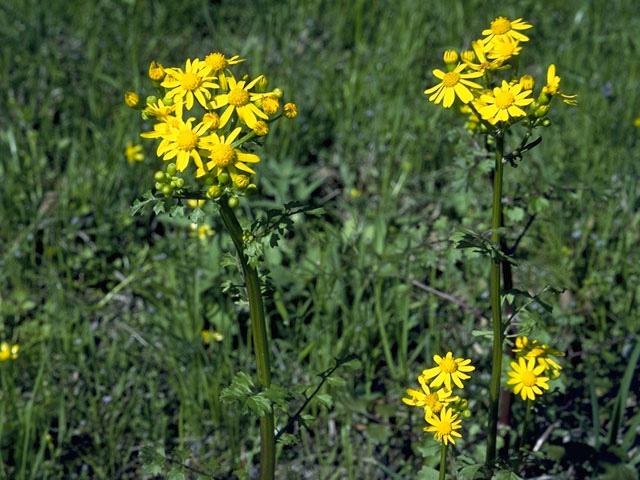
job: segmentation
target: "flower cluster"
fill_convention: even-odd
[[[521,336],[516,338],[516,347],[512,351],[517,354],[516,361],[511,362],[511,370],[506,373],[511,377],[507,382],[508,385],[512,385],[515,395],[520,394],[522,400],[528,400],[535,401],[536,395],[541,396],[543,391],[549,389],[548,382],[550,378],[559,378],[561,367],[552,356],[562,356],[563,353],[555,350],[544,344],[540,344],[537,340],[530,340],[525,336]]]
[[[10,344],[6,342],[2,342],[0,345],[0,362],[2,362],[10,360],[14,360],[18,357],[19,345],[17,344],[10,345]]]
[[[155,174],[156,189],[167,197],[181,191],[185,186],[184,171],[190,170],[199,189],[203,188],[208,198],[215,199],[226,195],[232,198],[255,191],[256,187],[252,182],[252,175],[256,173],[251,166],[261,161],[257,154],[247,151],[248,143],[268,134],[272,122],[282,117],[293,118],[297,115],[297,106],[291,102],[282,105],[284,93],[280,88],[268,89],[267,77],[259,75],[252,79],[247,76],[236,78],[231,69],[244,60],[235,55],[230,57],[214,51],[202,59],[187,59],[184,66],[167,68],[156,62],[151,62],[148,75],[158,95],[149,95],[144,102],[134,91],[125,93],[125,102],[129,107],[140,110],[143,118],[155,122],[151,131],[141,133],[142,137],[160,140],[156,150],[157,156],[170,163]]]
[[[567,95],[559,89],[560,77],[556,75],[556,68],[554,64],[548,66],[546,83],[541,89],[537,99],[532,97],[535,81],[530,75],[517,76],[517,68],[510,68],[522,51],[522,44],[530,40],[523,32],[533,26],[520,19],[510,20],[504,17],[499,17],[490,23],[490,28],[482,31],[484,38],[473,41],[470,50],[463,51],[459,54],[454,50],[446,50],[443,57],[447,72],[435,68],[432,73],[441,82],[423,92],[429,96],[429,101],[449,109],[458,98],[463,104],[461,111],[468,116],[467,128],[473,132],[503,128],[526,118],[529,127],[548,124],[545,118],[548,112],[550,102],[555,95],[567,104],[576,105],[576,95]],[[505,72],[501,78],[495,78],[498,72]]]
[[[446,445],[450,443],[455,444],[454,437],[461,437],[460,433],[456,431],[461,428],[460,414],[466,417],[470,414],[467,408],[468,402],[458,396],[454,396],[452,390],[452,382],[459,388],[464,388],[462,381],[471,378],[465,372],[472,372],[476,368],[471,366],[469,359],[454,358],[452,352],[448,352],[445,357],[434,355],[434,360],[437,366],[423,371],[418,380],[422,390],[407,389],[408,398],[401,399],[405,404],[424,408],[424,419],[429,425],[423,429],[428,432],[434,432],[434,437]]]

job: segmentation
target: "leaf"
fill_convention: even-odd
[[[246,404],[251,411],[255,413],[259,417],[264,416],[271,412],[271,403],[268,398],[265,397],[263,393],[257,395],[251,396],[247,399]]]
[[[493,480],[521,480],[523,479],[511,471],[507,470],[502,470],[498,472],[493,476]]]
[[[438,480],[439,478],[439,471],[434,468],[427,466],[423,466],[421,470],[418,472],[418,476],[415,478],[418,480]]]
[[[240,401],[244,402],[250,396],[254,386],[253,380],[251,378],[246,372],[239,372],[234,377],[230,386],[222,390],[220,395],[220,399],[222,402],[229,403]]]
[[[154,214],[158,215],[165,212],[165,208],[164,201],[160,200],[154,205],[153,209],[154,213]]]
[[[346,380],[340,377],[330,377],[328,378],[327,379],[327,383],[331,386],[339,388],[344,388],[347,384]]]
[[[458,473],[462,480],[471,480],[475,479],[478,472],[483,466],[483,464],[474,464],[463,467]]]
[[[284,445],[289,446],[297,444],[299,441],[298,437],[294,435],[287,433],[285,433],[280,436],[279,441],[280,442]]]
[[[167,474],[167,480],[185,480],[186,478],[184,474],[180,469],[181,468],[177,467],[170,470]]]
[[[286,400],[289,394],[287,390],[279,385],[271,384],[262,394],[274,404],[281,407],[286,406]]]
[[[333,405],[333,400],[331,396],[326,394],[319,394],[315,397],[319,403],[326,407],[330,409]]]
[[[169,210],[169,216],[173,218],[180,217],[184,217],[184,206],[179,204],[174,204],[176,205],[171,206]],[[195,222],[193,223],[197,223],[199,222]]]
[[[203,210],[198,206],[195,207],[189,216],[189,220],[193,223],[199,224],[200,223],[205,219],[205,214]]]

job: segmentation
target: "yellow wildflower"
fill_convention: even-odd
[[[217,79],[222,89],[227,90],[227,85],[226,78],[224,73],[229,65],[234,65],[245,61],[237,55],[228,58],[223,54],[219,52],[212,52],[205,57],[204,64],[208,70],[213,76],[217,75]]]
[[[124,98],[125,104],[131,108],[140,108],[141,104],[140,98],[139,97],[136,93],[131,91],[127,91],[124,96]]]
[[[181,68],[166,68],[167,75],[161,85],[169,90],[166,95],[167,98],[172,98],[176,105],[177,116],[182,117],[182,112],[183,102],[188,110],[192,109],[194,102],[194,97],[204,108],[211,97],[211,93],[208,89],[218,88],[218,84],[214,83],[212,76],[208,76],[206,67],[197,59],[187,59],[184,72]]]
[[[0,344],[0,362],[6,361],[11,359],[15,359],[18,357],[19,345],[17,344],[11,345],[5,341]]]
[[[151,80],[155,81],[159,81],[163,79],[165,75],[165,71],[162,65],[153,61],[152,61],[149,67],[148,75]]]
[[[269,130],[269,125],[265,122],[261,120],[260,120],[255,123],[253,130],[258,136],[264,136],[268,134]]]
[[[443,102],[443,107],[448,108],[452,106],[456,96],[465,104],[470,102],[474,97],[469,87],[479,89],[483,86],[466,79],[482,77],[483,72],[477,72],[462,73],[467,66],[464,64],[459,64],[451,71],[446,73],[439,69],[434,69],[432,73],[437,78],[441,80],[440,83],[424,91],[425,94],[430,95],[429,100],[436,104]]]
[[[167,161],[177,157],[176,164],[177,171],[184,171],[189,163],[189,159],[193,158],[196,165],[201,169],[203,164],[199,153],[197,149],[200,143],[201,136],[206,132],[207,128],[206,124],[200,123],[193,127],[192,124],[195,118],[190,118],[185,122],[179,119],[173,117],[169,117],[168,122],[164,122],[154,125],[154,131],[142,133],[141,136],[145,138],[163,138],[157,149],[157,155]]]
[[[527,358],[520,357],[517,362],[511,362],[512,371],[507,372],[511,378],[507,382],[508,385],[513,385],[514,393],[521,395],[522,400],[535,400],[535,395],[542,395],[542,389],[549,390],[547,382],[550,378],[541,376],[545,369],[545,366],[541,365],[536,366],[536,362],[535,358]]]
[[[218,342],[222,341],[224,337],[221,333],[217,332],[212,332],[211,330],[205,329],[207,330],[202,330],[201,335],[204,343],[208,345],[210,344],[212,340],[214,340]]]
[[[479,99],[487,105],[479,109],[479,112],[485,120],[489,121],[491,124],[495,124],[499,121],[508,121],[510,117],[514,117],[525,116],[526,114],[520,107],[528,105],[533,102],[533,98],[526,98],[531,94],[531,90],[524,90],[520,83],[510,85],[503,79],[501,87],[495,87],[490,95],[484,94]]]
[[[564,103],[574,106],[577,105],[576,95],[569,95],[565,94],[559,90],[559,84],[562,78],[556,75],[556,69],[554,64],[550,64],[548,68],[547,73],[547,82],[542,91],[547,94],[553,96],[559,96]]]
[[[214,108],[218,109],[227,106],[220,119],[220,128],[225,126],[235,111],[240,119],[251,129],[257,120],[256,117],[264,119],[270,118],[255,105],[251,102],[263,96],[260,94],[249,92],[261,78],[261,76],[257,77],[248,84],[243,80],[237,82],[233,76],[227,77],[229,92],[222,94],[216,96],[214,100]]]
[[[218,135],[214,133],[202,138],[201,149],[208,151],[210,160],[206,165],[207,170],[203,167],[199,168],[196,174],[196,178],[205,175],[208,171],[212,171],[216,176],[224,171],[228,172],[234,182],[241,175],[240,171],[252,174],[256,172],[245,164],[250,163],[257,163],[261,160],[257,155],[242,152],[238,149],[232,147],[232,144],[240,133],[243,128],[237,126],[227,137]]]
[[[456,443],[453,437],[463,438],[460,433],[455,431],[461,428],[461,421],[458,417],[458,414],[453,414],[452,408],[445,408],[442,409],[439,417],[436,415],[425,415],[425,421],[431,425],[424,428],[424,431],[429,432],[434,432],[434,438],[446,445],[449,443],[454,444]]]
[[[142,151],[142,146],[138,144],[134,144],[131,142],[127,142],[125,150],[125,156],[129,164],[132,164],[136,162],[140,162],[144,160],[144,155]]]
[[[190,236],[193,237],[197,236],[201,241],[205,240],[209,236],[214,236],[215,232],[209,224],[204,224],[199,226],[195,223],[191,223],[190,228],[191,229]]]
[[[270,115],[275,114],[278,110],[280,106],[279,101],[275,96],[271,95],[267,95],[262,98],[262,110],[266,113]]]
[[[482,31],[482,35],[487,35],[482,41],[487,45],[497,40],[502,39],[511,39],[509,40],[524,42],[529,40],[529,37],[521,33],[520,30],[525,30],[533,27],[531,25],[525,22],[521,18],[511,21],[505,17],[499,16],[490,23],[490,28]]]
[[[165,105],[162,99],[158,99],[156,103],[147,104],[147,105],[143,112],[150,117],[154,117],[161,121],[165,121],[169,115],[173,113],[175,109],[175,105]]]
[[[436,391],[432,392],[427,384],[427,380],[422,374],[417,378],[422,390],[407,389],[407,395],[411,398],[402,398],[403,402],[408,405],[420,407],[424,407],[425,414],[436,414],[447,404],[458,400],[458,396],[452,396],[452,391],[442,388]]]
[[[505,62],[513,56],[518,55],[523,48],[519,46],[519,42],[508,38],[497,39],[491,44],[491,48],[488,53],[487,57],[501,63]]]
[[[284,116],[287,118],[291,119],[295,118],[298,114],[298,109],[295,103],[290,102],[285,104],[283,108]]]
[[[470,365],[471,359],[454,358],[452,352],[448,352],[444,358],[435,354],[433,358],[438,366],[430,369],[424,370],[421,375],[427,380],[434,377],[430,384],[431,387],[438,387],[444,383],[447,390],[451,390],[451,381],[460,388],[465,388],[460,380],[465,380],[471,377],[464,372],[472,372],[476,368]]]

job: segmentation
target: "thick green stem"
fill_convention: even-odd
[[[441,451],[441,458],[439,476],[439,480],[445,480],[446,472],[446,458],[447,446],[443,441]]]
[[[263,302],[258,275],[256,270],[248,264],[243,248],[242,229],[233,211],[223,199],[220,203],[220,212],[225,226],[228,231],[237,250],[242,267],[249,301],[252,335],[257,367],[257,374],[260,385],[265,389],[270,386],[271,380],[268,340],[266,326]],[[260,480],[273,480],[275,472],[275,447],[274,416],[272,411],[260,418],[261,451],[260,456]]]
[[[487,430],[488,436],[487,440],[486,463],[489,466],[493,465],[496,455],[496,445],[500,387],[502,363],[503,329],[501,317],[500,286],[500,263],[492,260],[490,276],[490,297],[492,314],[493,342],[492,368],[490,390],[490,404]],[[498,246],[500,239],[500,234],[495,230],[501,227],[502,213],[502,189],[504,138],[500,132],[495,138],[496,144],[493,190],[492,234],[491,239],[494,244]]]

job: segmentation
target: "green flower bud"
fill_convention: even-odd
[[[542,92],[539,96],[537,101],[539,105],[548,105],[550,101],[550,99],[548,95],[546,93]]]
[[[174,179],[175,183],[175,186],[178,188],[182,188],[184,185],[184,179],[179,177],[178,177]]]
[[[459,409],[463,411],[467,409],[469,401],[465,399],[461,399],[458,401],[458,405]]]
[[[230,177],[228,173],[224,171],[217,175],[218,182],[221,184],[225,184],[229,181]]]
[[[284,92],[283,90],[279,88],[275,88],[272,93],[276,98],[281,99],[284,97]]]
[[[148,105],[157,103],[158,100],[156,96],[152,95],[150,95],[146,97],[146,104]]]
[[[146,121],[149,120],[150,117],[143,111],[141,113],[141,118]]]
[[[234,196],[233,196],[229,198],[227,202],[229,207],[231,208],[235,208],[239,205],[239,201],[238,197]]]
[[[471,417],[472,416],[472,412],[470,410],[466,409],[467,410],[463,410],[461,414],[462,417],[467,419]]]
[[[245,191],[245,195],[249,196],[257,194],[258,190],[257,185],[253,184],[249,184],[246,188]]]
[[[164,184],[160,190],[161,190],[162,194],[168,197],[170,197],[173,193],[173,188],[171,185],[165,184]]]
[[[162,171],[156,171],[154,175],[154,180],[157,182],[162,182],[164,181],[166,176],[164,172]]]
[[[549,127],[551,125],[551,121],[547,118],[545,118],[542,123],[542,126],[547,127]]]
[[[169,163],[166,168],[166,171],[169,176],[172,176],[176,174],[177,170],[176,165],[173,163]]]
[[[156,182],[155,185],[155,189],[159,191],[161,191],[164,186],[164,184],[160,182]]]
[[[167,97],[165,96],[162,100],[164,105],[167,106],[172,106],[174,103],[174,98],[172,97]]]

